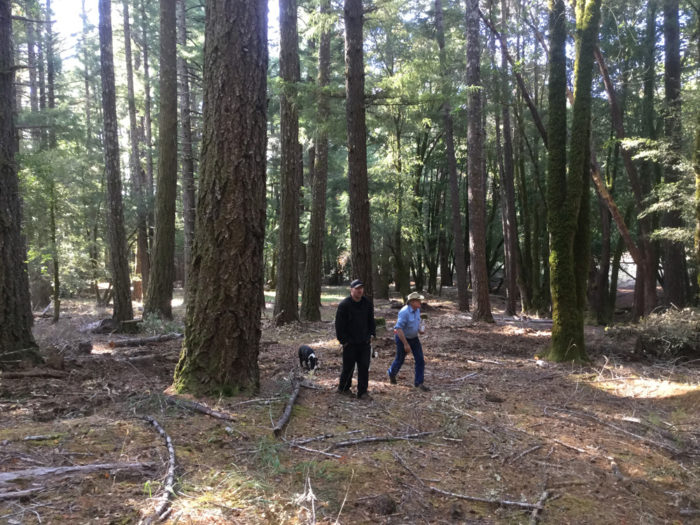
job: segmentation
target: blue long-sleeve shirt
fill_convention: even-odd
[[[420,308],[413,309],[410,304],[406,304],[399,312],[396,324],[395,325],[394,329],[401,329],[407,339],[412,339],[418,337],[418,333],[420,328],[420,323],[421,319],[420,314]]]

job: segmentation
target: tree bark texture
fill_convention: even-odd
[[[19,191],[19,185],[15,155],[17,147],[15,121],[15,84],[10,0],[0,0],[0,360],[5,360],[3,354],[26,350],[26,355],[37,358],[36,347],[31,331],[33,320],[31,309],[26,259],[27,255],[25,241],[21,232],[22,218],[22,206]],[[21,361],[23,352],[17,355]]]
[[[158,173],[156,199],[155,234],[152,255],[152,267],[143,314],[152,313],[158,314],[164,318],[172,319],[172,306],[174,271],[175,221],[175,208],[177,188],[177,68],[175,0],[160,0],[160,83],[159,142]]]
[[[468,179],[470,250],[470,259],[472,274],[472,287],[473,319],[477,321],[493,322],[489,294],[489,279],[487,267],[486,238],[486,220],[485,197],[486,176],[484,168],[484,131],[482,117],[482,91],[480,67],[481,47],[480,41],[478,0],[466,0],[467,64],[466,82],[470,89],[468,97],[468,124],[467,139],[468,161],[467,165]]]
[[[323,243],[325,232],[326,198],[328,169],[330,101],[327,89],[330,82],[330,66],[331,36],[328,18],[330,13],[330,0],[322,0],[320,7],[320,14],[324,25],[320,38],[318,64],[318,120],[315,143],[315,159],[312,184],[312,202],[311,219],[304,279],[303,284],[301,310],[301,319],[309,321],[320,321],[322,264],[323,254]]]
[[[368,184],[366,135],[366,122],[364,92],[363,29],[363,0],[344,0],[345,43],[346,108],[348,143],[349,212],[350,218],[352,277],[361,279],[365,286],[365,296],[373,297],[371,241]]]
[[[133,313],[131,300],[126,238],[124,228],[121,175],[120,170],[118,135],[112,39],[111,0],[99,0],[99,28],[102,86],[102,103],[103,111],[105,172],[107,184],[107,225],[111,267],[114,292],[114,308],[113,317],[117,322],[133,319]]]
[[[263,304],[263,250],[265,227],[266,179],[266,156],[267,4],[265,0],[249,1],[214,0],[207,3],[206,10],[204,74],[204,111],[201,171],[192,262],[189,275],[190,291],[187,298],[186,340],[175,372],[174,383],[178,391],[232,394],[240,390],[255,391],[259,385],[258,361],[261,311]]]
[[[462,311],[469,311],[467,268],[465,255],[464,236],[460,206],[460,194],[454,143],[454,129],[449,96],[451,89],[447,84],[449,77],[446,55],[442,4],[441,0],[435,0],[436,33],[439,49],[441,79],[443,83],[442,92],[444,99],[442,109],[445,132],[444,136],[447,160],[450,192],[451,216],[451,229],[454,241],[454,251],[458,298],[458,308]]]
[[[129,118],[129,137],[130,143],[129,168],[133,194],[136,202],[137,216],[137,268],[141,273],[142,288],[145,292],[148,287],[150,265],[147,233],[147,206],[145,194],[145,183],[143,179],[139,156],[139,138],[137,124],[133,74],[131,39],[131,26],[129,16],[129,0],[123,0],[123,16],[125,55],[127,78],[127,98]]]
[[[283,85],[280,101],[281,169],[281,201],[279,222],[278,259],[278,268],[274,312],[276,324],[284,324],[298,320],[298,299],[299,227],[299,199],[301,175],[299,153],[299,123],[297,98],[297,84],[300,79],[297,22],[297,0],[279,0],[280,20],[280,74]]]
[[[195,231],[195,211],[196,207],[195,194],[194,167],[193,138],[191,116],[191,102],[189,76],[189,66],[184,54],[187,42],[187,32],[185,0],[177,0],[177,39],[180,50],[177,61],[180,95],[179,101],[180,107],[181,149],[182,175],[182,197],[184,232],[185,295],[188,287],[187,274],[191,259],[191,254]]]
[[[681,104],[681,66],[679,26],[679,0],[663,0],[664,22],[664,54],[665,58],[664,77],[665,99],[664,132],[673,152],[680,158],[682,145]],[[664,282],[665,301],[681,308],[685,306],[687,301],[688,289],[687,268],[683,243],[664,240],[663,247]],[[669,228],[680,228],[683,224],[679,210],[673,210],[666,213],[662,224]],[[665,182],[672,183],[679,181],[680,177],[678,169],[675,165],[680,159],[674,158],[671,165],[665,166],[664,171]]]

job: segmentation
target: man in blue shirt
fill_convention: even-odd
[[[421,324],[420,308],[423,297],[416,291],[407,296],[407,303],[399,312],[397,321],[394,328],[396,348],[396,356],[387,372],[391,384],[397,384],[396,377],[404,362],[408,350],[414,355],[415,370],[414,386],[422,391],[430,391],[428,387],[424,385],[424,371],[425,365],[421,342],[418,336],[424,333]]]

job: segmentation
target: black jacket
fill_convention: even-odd
[[[350,295],[340,302],[336,313],[335,322],[336,337],[342,345],[349,344],[359,344],[370,342],[370,337],[376,334],[373,303],[371,300],[363,296],[359,301],[354,301]]]

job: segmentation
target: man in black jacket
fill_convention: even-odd
[[[357,391],[357,397],[361,399],[372,400],[367,392],[371,351],[370,339],[375,336],[376,332],[374,315],[373,302],[364,296],[364,286],[361,280],[353,280],[350,286],[350,296],[341,301],[336,312],[335,323],[336,335],[343,348],[343,354],[342,369],[339,382],[338,392],[342,394],[351,394],[350,388],[356,363],[358,370]]]

